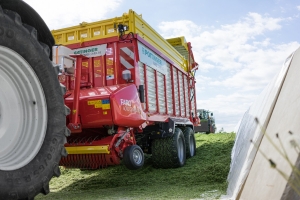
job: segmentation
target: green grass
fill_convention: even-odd
[[[143,169],[131,171],[122,165],[109,167],[105,169],[81,171],[76,169],[62,169],[62,175],[58,178],[52,178],[50,185],[51,193],[45,196],[40,194],[36,199],[60,199],[65,200],[70,199],[74,200],[91,199],[95,200],[100,199],[215,199],[226,192],[227,183],[226,181],[229,170],[231,149],[233,145],[235,133],[224,133],[220,134],[196,134],[196,139],[197,145],[196,156],[189,159],[184,167],[173,169],[157,169],[152,167],[151,157],[147,155]]]

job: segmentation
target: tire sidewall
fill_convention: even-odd
[[[175,132],[173,136],[174,138],[174,146],[176,150],[177,156],[176,158],[174,155],[174,163],[177,163],[178,165],[178,167],[182,167],[185,164],[186,160],[186,147],[185,138],[183,133],[181,129],[179,128],[175,128]],[[179,156],[178,157],[179,152],[180,148],[179,150],[180,141],[182,141],[183,145],[183,157],[181,160]]]
[[[184,130],[183,135],[184,133],[186,148],[186,154],[187,158],[188,158],[192,157],[196,155],[196,144],[194,132],[192,128],[188,127],[187,126]],[[191,141],[191,137],[192,139],[193,144],[192,145],[194,146],[194,150],[193,155],[190,149]]]
[[[141,148],[137,145],[132,145],[125,148],[124,153],[123,160],[126,167],[132,170],[138,169],[142,167],[144,164],[144,154]],[[142,161],[138,164],[139,163],[136,163],[133,157],[133,153],[134,151],[138,151],[140,152],[142,157]]]

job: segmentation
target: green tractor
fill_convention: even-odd
[[[200,126],[196,126],[194,127],[195,133],[198,132],[205,132],[207,134],[211,133],[215,133],[216,129],[215,122],[215,120],[213,116],[213,112],[211,112],[208,110],[203,109],[199,109],[198,111],[197,109],[198,115],[201,121],[201,125]]]

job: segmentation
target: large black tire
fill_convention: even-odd
[[[123,162],[125,166],[129,169],[134,170],[141,168],[144,164],[144,154],[141,148],[137,145],[133,145],[126,147],[123,154]]]
[[[215,131],[214,126],[210,124],[208,128],[210,130],[206,132],[206,134],[215,133]]]
[[[196,155],[196,143],[193,129],[189,127],[186,127],[183,132],[185,138],[186,152],[186,157],[188,158],[192,157]]]
[[[209,124],[207,128],[208,130],[207,132],[206,130],[206,134],[210,134],[211,132],[211,125]]]
[[[152,156],[153,166],[159,168],[174,168],[181,167],[185,164],[186,160],[186,148],[185,143],[184,136],[180,128],[175,128],[175,132],[172,137],[160,139],[155,139],[152,143]]]
[[[48,120],[45,122],[47,131],[40,134],[45,134],[44,140],[41,141],[41,146],[37,153],[29,163],[20,168],[12,170],[0,170],[0,199],[6,200],[13,199],[33,199],[37,194],[41,193],[45,194],[49,193],[49,182],[53,176],[60,176],[59,162],[62,156],[67,156],[64,146],[66,139],[70,132],[66,127],[66,116],[70,111],[64,104],[63,95],[66,89],[59,84],[57,77],[57,73],[48,57],[50,52],[48,46],[37,41],[37,32],[33,27],[23,24],[20,17],[17,13],[7,10],[3,10],[0,6],[0,47],[4,49],[10,49],[15,55],[19,55],[25,59],[36,75],[40,83],[44,93]],[[32,124],[26,119],[24,119],[27,124]],[[24,66],[18,65],[21,71]],[[39,104],[33,100],[31,103]],[[0,62],[0,67],[5,68]],[[31,135],[31,131],[25,134]]]

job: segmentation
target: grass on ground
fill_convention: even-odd
[[[188,159],[184,167],[172,169],[157,169],[152,167],[151,156],[146,156],[145,164],[143,168],[133,171],[129,170],[123,165],[109,167],[105,169],[81,171],[77,169],[67,169],[61,168],[62,174],[59,178],[53,178],[50,183],[50,194],[45,196],[40,194],[36,199],[55,199],[68,200],[66,199],[78,200],[89,199],[87,200],[114,199],[214,199],[225,193],[227,185],[226,179],[229,171],[231,150],[234,142],[235,133],[220,133],[218,134],[195,134],[197,147],[196,152],[196,156]]]

